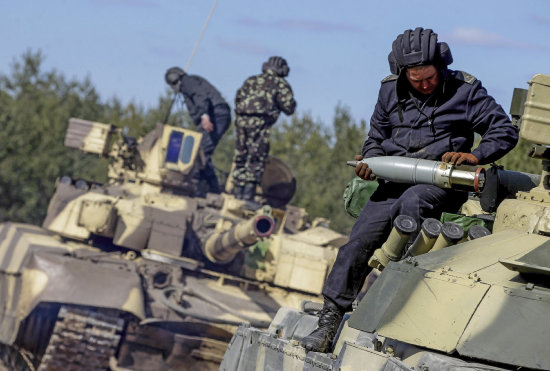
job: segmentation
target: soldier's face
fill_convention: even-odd
[[[432,94],[438,86],[439,82],[439,74],[436,68],[432,65],[428,65],[426,66],[420,66],[408,68],[406,71],[406,76],[409,82],[413,88],[422,94],[427,95]]]

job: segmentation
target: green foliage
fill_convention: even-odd
[[[518,145],[508,154],[498,161],[498,164],[503,166],[507,170],[519,171],[524,172],[536,174],[540,174],[542,170],[542,165],[541,161],[528,157],[527,155],[532,144],[521,139],[520,140]]]
[[[142,110],[132,105],[125,107],[115,100],[109,103],[101,103],[98,95],[88,78],[82,82],[66,80],[64,76],[54,70],[45,72],[40,69],[44,58],[42,54],[28,51],[21,57],[21,61],[14,62],[10,76],[0,76],[0,195],[0,220],[7,220],[40,224],[45,216],[49,200],[54,190],[56,177],[69,174],[76,178],[91,179],[98,181],[106,181],[106,161],[63,146],[64,136],[70,117],[79,117],[102,122],[116,122],[120,125],[126,125],[139,133],[146,130]]]
[[[173,94],[167,89],[166,94],[158,99],[158,108],[146,110],[133,104],[123,105],[118,99],[102,102],[90,81],[69,81],[57,71],[42,71],[43,54],[28,51],[13,66],[9,76],[0,76],[0,203],[0,221],[7,220],[40,224],[45,216],[49,200],[54,190],[56,178],[63,175],[102,182],[106,181],[107,161],[63,146],[64,137],[70,116],[89,120],[109,123],[125,128],[128,135],[138,137],[152,130],[157,123],[166,121],[171,125],[195,128],[181,102],[176,99],[169,115]],[[355,176],[353,169],[344,163],[360,151],[367,132],[367,124],[363,121],[358,123],[353,120],[347,107],[338,104],[331,127],[313,119],[310,113],[302,113],[285,120],[281,119],[274,125],[271,135],[271,155],[279,158],[292,168],[297,179],[297,191],[291,203],[306,209],[311,218],[324,217],[330,219],[332,228],[348,234],[355,220],[344,211],[343,193],[348,182]],[[224,183],[230,170],[234,154],[235,134],[232,125],[220,142],[212,158],[221,183]],[[527,159],[528,143],[520,141],[519,146],[498,162],[506,169],[540,174],[540,161]]]
[[[290,121],[284,121],[275,125],[272,135],[270,154],[286,162],[294,170],[297,180],[298,188],[292,204],[305,208],[312,218],[317,217],[325,217],[330,219],[332,228],[346,233],[350,231],[354,221],[344,210],[343,193],[348,182],[355,176],[352,168],[346,166],[346,161],[354,158],[355,154],[360,153],[361,147],[365,137],[366,125],[363,120],[358,126],[350,116],[349,109],[340,105],[336,107],[332,130],[327,129],[321,122],[315,122],[308,113],[301,116],[293,116]]]
[[[221,139],[212,157],[212,161],[215,167],[216,174],[218,178],[221,187],[223,188],[225,185],[231,169],[233,160],[236,138],[233,122]]]
[[[88,81],[81,82],[67,81],[55,71],[45,73],[39,70],[44,57],[39,53],[33,54],[29,52],[22,56],[23,61],[14,63],[11,77],[0,76],[0,144],[0,195],[0,216],[1,220],[26,221],[37,224],[43,219],[49,198],[53,191],[56,177],[68,172],[78,173],[78,169],[85,167],[93,172],[99,165],[94,164],[88,159],[62,146],[66,126],[70,116],[100,117],[101,110],[96,92]]]

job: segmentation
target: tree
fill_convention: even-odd
[[[346,161],[353,160],[355,155],[361,153],[363,143],[367,136],[367,127],[366,123],[363,119],[357,124],[352,117],[348,108],[340,104],[336,106],[332,132],[333,132],[330,158],[331,166],[329,173],[330,184],[327,184],[326,198],[327,197],[333,200],[328,209],[325,215],[330,218],[332,227],[345,233],[349,233],[355,221],[355,219],[348,215],[344,208],[343,193],[347,185],[355,176],[354,169],[346,165]]]
[[[26,51],[19,61],[14,62],[10,76],[0,76],[0,195],[0,220],[7,220],[40,224],[44,218],[49,200],[54,190],[56,178],[65,174],[70,174],[74,177],[106,182],[106,161],[63,146],[64,136],[70,117],[79,117],[102,122],[118,122],[135,128],[143,124],[142,111],[132,105],[123,108],[116,100],[109,104],[100,102],[99,97],[88,78],[83,82],[67,81],[63,75],[54,70],[45,72],[40,69],[45,57],[39,52]]]
[[[524,172],[536,174],[540,174],[542,169],[542,164],[540,160],[533,159],[528,157],[528,153],[530,148],[531,148],[532,144],[520,138],[519,142],[515,148],[505,156],[496,163],[503,166],[507,170],[519,171]]]
[[[361,147],[366,135],[366,124],[362,121],[358,126],[352,119],[348,108],[339,104],[336,108],[332,129],[326,128],[322,123],[314,121],[309,114],[293,116],[290,122],[284,121],[274,127],[271,143],[271,155],[279,158],[288,164],[294,171],[297,179],[297,191],[291,203],[306,209],[312,218],[323,217],[330,219],[332,228],[346,233],[350,231],[355,220],[344,211],[343,193],[348,182],[355,176],[353,170],[346,165],[346,161],[354,158],[354,154],[360,153]]]

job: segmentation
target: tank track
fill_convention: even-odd
[[[32,362],[32,358],[26,352],[4,344],[0,344],[0,370],[4,370],[6,369],[10,371],[14,370],[21,371],[37,371]]]
[[[109,369],[109,358],[114,355],[120,340],[120,334],[123,329],[124,322],[116,312],[98,312],[87,309],[70,307],[61,307],[53,332],[37,371],[62,371],[105,370]]]

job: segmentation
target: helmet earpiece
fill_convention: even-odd
[[[439,53],[439,57],[444,64],[448,65],[452,64],[453,60],[452,54],[451,53],[450,48],[447,43],[443,42],[439,42],[441,43],[438,43]]]
[[[388,60],[390,68],[390,72],[393,74],[398,75],[400,71],[397,61],[393,52],[390,52],[388,56]]]

